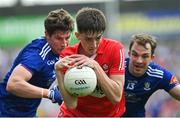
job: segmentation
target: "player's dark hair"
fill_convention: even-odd
[[[140,45],[141,45],[146,48],[146,44],[149,43],[151,46],[151,55],[153,55],[155,51],[157,44],[156,38],[155,37],[148,34],[147,34],[141,33],[143,34],[136,34],[132,36],[131,41],[129,47],[129,49],[130,51],[135,41],[137,43]]]
[[[102,11],[99,10],[95,8],[90,8],[87,7],[80,9],[77,14],[76,17],[77,29],[79,33],[103,33],[105,31],[106,25],[106,19]]]
[[[70,14],[65,10],[63,9],[58,9],[50,12],[49,13],[44,22],[45,29],[48,33],[50,36],[56,31],[61,31],[65,32],[68,31],[72,31],[74,27],[74,21]]]

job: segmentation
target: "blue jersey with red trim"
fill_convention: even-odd
[[[150,96],[156,91],[160,89],[163,89],[168,92],[170,90],[178,84],[178,82],[175,76],[170,72],[164,68],[154,62],[151,62],[149,65],[147,70],[143,76],[137,78],[131,74],[130,73],[128,69],[129,62],[129,58],[127,58],[125,62],[125,83],[124,90],[125,88],[126,107],[126,111],[124,115],[126,118],[126,116],[143,117],[145,116],[145,105]]]
[[[10,70],[6,75],[4,79],[0,84],[0,116],[9,116],[7,117],[14,116],[24,116],[29,117],[36,116],[36,111],[38,106],[39,106],[41,99],[36,99],[24,98],[16,96],[7,91],[6,92],[6,88],[7,82],[13,70],[16,66],[20,64],[32,73],[32,78],[27,82],[29,83],[36,86],[45,88],[49,88],[51,84],[52,84],[56,77],[55,76],[54,65],[55,63],[58,59],[59,55],[56,55],[52,52],[50,47],[45,38],[46,37],[41,37],[39,38],[34,40],[20,51],[20,52],[16,58]]]

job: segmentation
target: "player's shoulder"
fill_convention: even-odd
[[[149,65],[148,64],[148,68],[154,69],[158,71],[159,70],[165,71],[166,70],[165,67],[162,66],[154,61],[151,61]]]
[[[24,50],[26,54],[33,55],[35,55],[33,57],[39,58],[43,60],[45,59],[45,58],[51,50],[51,49],[48,43],[45,38],[46,37],[39,37],[36,39],[32,40],[32,42],[27,45]]]
[[[153,61],[148,65],[147,73],[146,71],[146,73],[150,76],[159,78],[163,78],[164,76],[171,75],[171,72],[164,67],[160,65]]]
[[[28,47],[31,47],[41,49],[45,46],[48,46],[48,44],[45,38],[46,37],[39,37],[33,40],[32,41],[32,42],[28,44]]]
[[[108,48],[108,47],[111,48],[113,47],[113,49],[121,48],[119,49],[124,48],[124,44],[118,40],[107,38],[103,37],[102,40],[101,45],[107,46],[105,47]]]

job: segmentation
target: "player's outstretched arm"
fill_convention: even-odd
[[[62,100],[61,95],[57,87],[54,87],[50,89],[43,88],[32,85],[26,81],[29,81],[31,79],[32,75],[28,70],[21,65],[18,65],[14,70],[11,75],[8,81],[6,89],[13,94],[20,97],[29,98],[47,98],[51,100],[52,100],[53,103],[57,103],[61,104]]]
[[[20,97],[29,98],[41,98],[43,97],[48,98],[48,89],[44,89],[33,85],[27,82],[28,81],[31,79],[32,75],[32,73],[20,64],[16,66],[11,75],[8,81],[6,89],[13,94]]]

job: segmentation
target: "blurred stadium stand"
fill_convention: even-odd
[[[178,78],[180,78],[180,47],[179,49],[180,41],[180,0],[1,0],[0,5],[0,79],[2,79],[5,74],[8,70],[10,66],[18,51],[28,42],[35,38],[44,34],[44,30],[43,21],[48,12],[55,9],[62,8],[67,9],[74,17],[77,11],[77,10],[83,7],[94,7],[98,8],[104,12],[107,18],[107,29],[105,33],[105,36],[117,39],[122,41],[126,46],[126,53],[128,50],[128,46],[129,40],[131,35],[142,32],[147,33],[154,35],[158,38],[158,46],[156,52],[156,61],[163,66],[167,68],[177,75]],[[153,117],[157,116],[170,117],[180,117],[180,103],[173,99],[163,91],[159,91],[154,94],[148,102],[146,106],[147,110],[147,116]],[[58,112],[58,105],[51,104],[50,100],[43,100],[41,105],[39,108],[39,116],[57,116]],[[72,35],[73,39],[71,43],[72,44],[76,42],[74,36]]]

